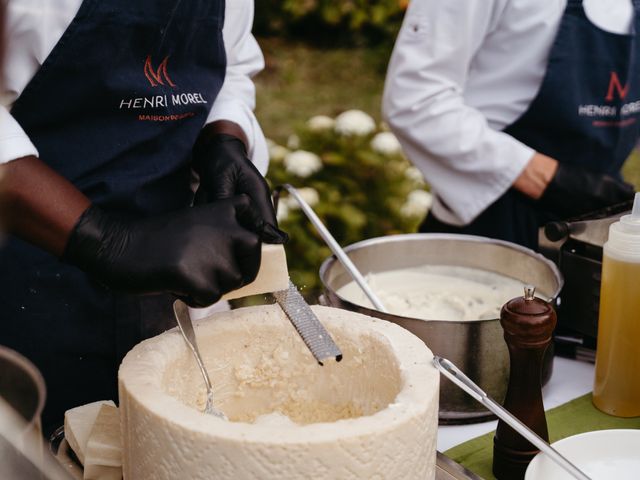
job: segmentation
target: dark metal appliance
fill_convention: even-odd
[[[558,309],[558,325],[555,336],[556,354],[594,362],[597,333],[603,246],[608,237],[609,226],[632,209],[633,200],[565,221],[550,222],[540,231],[539,247],[542,254],[556,263],[564,278],[564,284]]]

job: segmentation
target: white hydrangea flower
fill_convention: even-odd
[[[300,146],[300,138],[295,134],[293,134],[288,137],[287,142],[287,147],[290,149],[295,150],[299,148]]]
[[[413,217],[424,216],[432,205],[433,199],[431,193],[423,190],[413,190],[408,196],[406,201],[401,208],[401,214],[406,217]]]
[[[283,161],[286,171],[301,178],[305,178],[322,169],[322,162],[319,156],[314,153],[302,150],[297,150],[286,155]]]
[[[355,135],[368,135],[376,130],[376,125],[374,119],[363,111],[357,110],[349,110],[340,114],[336,119],[334,128],[337,133],[348,136]]]
[[[398,140],[394,134],[390,132],[380,132],[373,137],[370,144],[373,150],[384,155],[390,156],[399,154],[402,150],[401,146]]]
[[[410,180],[417,183],[421,184],[425,183],[424,178],[422,173],[417,167],[413,166],[409,166],[405,171],[405,177]]]
[[[325,115],[318,115],[310,118],[307,122],[307,127],[312,131],[321,131],[330,130],[334,128],[335,123],[334,119]]]
[[[281,162],[286,156],[286,155],[290,153],[290,150],[283,146],[274,143],[268,148],[270,160],[276,162]]]
[[[319,203],[319,194],[317,190],[313,188],[309,187],[305,187],[297,189],[299,196],[311,207],[313,207]],[[287,198],[288,202],[287,203],[290,209],[299,209],[300,205],[295,198],[291,196]]]

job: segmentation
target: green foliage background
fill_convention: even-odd
[[[256,3],[256,17],[255,30],[258,35],[271,35],[303,37],[320,42],[330,39],[341,42],[370,43],[393,40],[401,22],[408,0],[261,0]]]
[[[297,188],[313,188],[318,192],[319,202],[312,208],[339,243],[344,246],[369,238],[393,234],[414,232],[423,215],[409,217],[402,214],[401,209],[411,191],[426,188],[424,184],[406,175],[410,164],[402,154],[385,154],[375,151],[371,146],[372,137],[381,130],[362,136],[342,136],[332,130],[314,131],[307,128],[298,130],[299,149],[316,153],[322,159],[323,168],[306,178],[301,178],[287,171],[281,159],[272,159],[267,177],[273,187],[289,183]],[[289,268],[292,281],[303,289],[303,293],[310,298],[316,297],[321,289],[318,273],[321,263],[332,253],[300,209],[290,209],[288,216],[280,221],[280,227],[289,233],[290,240],[286,247]],[[283,198],[289,194],[282,192]]]

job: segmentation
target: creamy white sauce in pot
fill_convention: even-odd
[[[425,265],[416,267],[369,274],[365,277],[372,290],[376,293],[389,313],[402,316],[428,320],[462,321],[498,319],[502,305],[513,298],[523,296],[524,283],[516,279],[485,270],[457,266],[437,265]],[[374,308],[359,286],[353,281],[338,289],[336,293],[344,299],[361,306]],[[543,292],[538,293],[544,298]]]

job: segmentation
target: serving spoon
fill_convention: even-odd
[[[204,413],[213,415],[224,420],[228,420],[227,416],[213,405],[213,391],[211,382],[198,348],[193,325],[187,305],[182,301],[178,299],[173,303],[173,308],[179,329],[185,341],[193,354],[204,379],[207,393]]]

